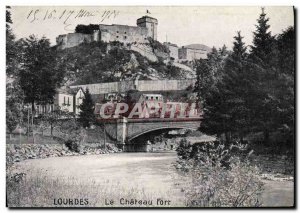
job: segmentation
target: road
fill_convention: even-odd
[[[61,180],[75,179],[77,184],[82,183],[87,185],[92,184],[100,185],[103,190],[107,189],[111,191],[106,197],[101,197],[97,205],[103,205],[108,199],[115,199],[115,192],[118,192],[117,200],[122,197],[128,198],[145,199],[155,199],[162,198],[165,200],[170,200],[170,204],[162,207],[175,206],[184,206],[185,200],[184,192],[181,189],[187,180],[178,174],[172,164],[176,162],[176,153],[171,152],[167,153],[123,153],[104,155],[94,155],[50,158],[44,159],[28,160],[18,164],[18,169],[24,171],[28,176],[39,174],[33,171],[38,171],[47,174],[48,177]],[[277,206],[292,205],[293,195],[293,182],[289,181],[282,182],[272,181],[265,181],[265,191],[263,198],[264,206]]]

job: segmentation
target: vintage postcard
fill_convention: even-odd
[[[210,6],[20,6],[6,5],[6,205],[10,208],[38,207],[71,208],[180,208],[295,207],[295,49],[294,6],[247,6],[240,7]]]

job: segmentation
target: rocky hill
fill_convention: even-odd
[[[156,41],[146,45],[136,44],[127,45],[117,42],[106,43],[100,42],[84,43],[74,47],[61,50],[57,50],[62,69],[65,73],[65,84],[86,84],[138,79],[143,80],[172,79],[179,79],[192,78],[196,75],[193,70],[178,66],[168,59],[167,49],[165,49],[163,45]]]

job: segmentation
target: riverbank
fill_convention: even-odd
[[[91,155],[52,157],[51,158],[26,160],[14,164],[14,174],[20,174],[11,179],[8,184],[13,183],[12,188],[8,186],[8,202],[9,206],[57,207],[54,203],[54,199],[65,198],[88,198],[90,203],[86,206],[93,207],[158,207],[154,204],[157,199],[170,200],[170,205],[160,207],[186,207],[186,198],[184,189],[188,182],[188,177],[184,177],[178,174],[174,165],[177,159],[176,152],[165,152],[163,153],[113,153],[105,155]],[[262,195],[262,200],[263,206],[293,206],[293,181],[281,180],[264,180],[265,185],[265,189]],[[143,200],[153,200],[153,206],[141,204],[132,205],[128,204],[124,205],[119,202],[121,198]],[[105,202],[109,200],[114,200],[114,205],[107,205]],[[69,204],[62,207],[70,207]],[[18,178],[23,180],[18,182]]]
[[[80,146],[80,152],[76,152],[72,151],[67,147],[63,144],[8,144],[6,146],[6,165],[9,167],[15,163],[23,161],[29,159],[42,159],[50,157],[74,156],[83,155],[95,155],[112,153],[121,152],[115,145],[111,144],[106,144],[106,147],[100,146],[97,144],[88,144]]]

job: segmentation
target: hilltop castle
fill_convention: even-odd
[[[157,30],[158,20],[149,16],[143,16],[137,20],[137,26],[119,25],[114,24],[112,25],[107,25],[101,24],[97,25],[97,29],[92,32],[87,34],[85,33],[72,33],[61,35],[59,35],[56,39],[57,44],[61,49],[73,47],[85,42],[99,41],[108,42],[118,41],[125,44],[130,43],[149,43],[148,38],[152,38],[153,40],[157,40]]]
[[[56,38],[57,46],[60,49],[71,48],[85,42],[89,43],[95,41],[112,42],[117,41],[123,43],[128,48],[137,52],[152,61],[157,61],[158,52],[154,53],[152,48],[149,45],[149,38],[157,41],[157,31],[158,19],[146,15],[137,19],[136,26],[120,25],[116,24],[108,25],[102,24],[78,25],[76,28],[75,33],[71,33],[60,35]],[[159,54],[159,56],[165,59],[169,58],[177,62],[188,61],[190,62],[196,59],[207,58],[207,53],[211,52],[211,48],[200,44],[194,44],[181,47],[181,48],[176,45],[165,41],[163,45],[170,51]]]

